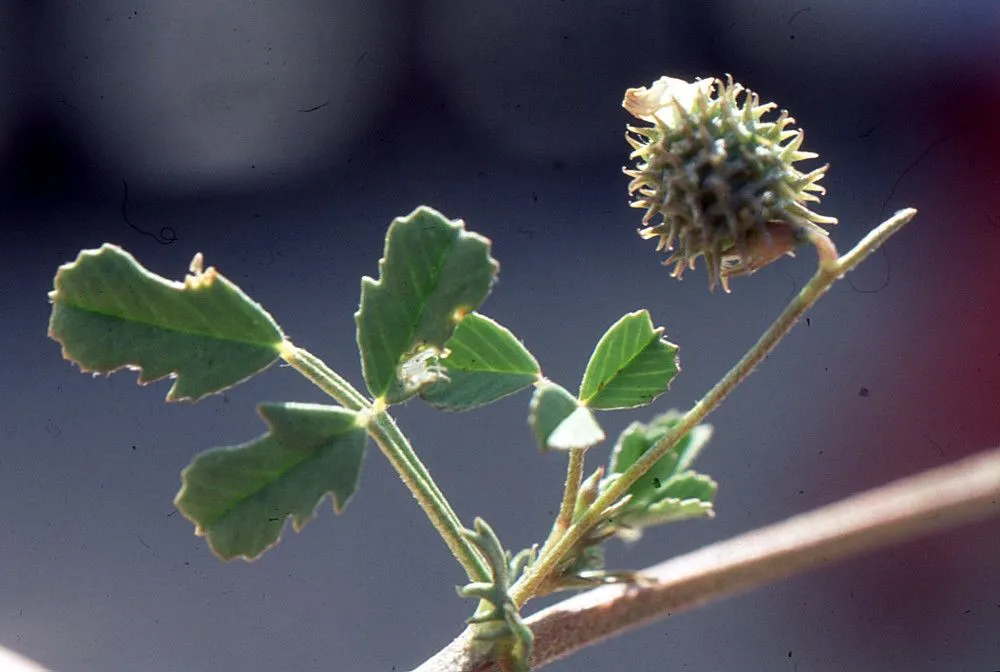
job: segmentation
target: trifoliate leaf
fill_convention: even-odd
[[[387,233],[384,256],[379,262],[380,280],[365,277],[362,281],[360,308],[356,314],[357,338],[366,383],[373,396],[397,403],[418,392],[421,386],[436,380],[436,376],[404,378],[402,368],[428,348],[442,350],[458,324],[486,299],[500,266],[490,256],[490,240],[466,230],[462,221],[451,222],[432,208],[419,207],[408,216],[394,220]]]
[[[661,457],[654,465],[628,489],[632,497],[631,508],[639,507],[667,496],[662,486],[677,474],[687,469],[711,438],[712,430],[710,425],[703,424],[697,426],[684,436],[676,446]],[[670,429],[679,422],[681,415],[675,411],[671,411],[656,418],[647,425],[637,422],[630,425],[622,432],[612,452],[609,467],[609,475],[622,474],[643,455],[667,435]]]
[[[590,410],[578,404],[578,400],[562,387],[548,380],[538,383],[530,405],[529,421],[532,431],[542,450],[553,449],[579,449],[586,448],[602,441],[605,435]]]
[[[492,402],[521,390],[538,380],[540,369],[536,360],[511,332],[489,318],[477,313],[470,313],[458,325],[444,347],[445,353],[436,362],[441,374],[437,381],[425,386],[420,393],[422,398],[436,407],[455,411],[466,410]]]
[[[366,431],[357,424],[357,414],[342,408],[313,404],[291,403],[268,403],[258,405],[258,412],[270,428],[269,433],[242,445],[212,449],[198,455],[182,473],[182,487],[175,500],[177,509],[196,525],[196,534],[206,537],[213,552],[225,561],[240,557],[252,561],[278,542],[287,518],[291,517],[293,529],[298,532],[314,515],[320,501],[328,494],[332,494],[334,511],[339,514],[356,490],[366,439]]]
[[[201,255],[196,255],[183,283],[168,280],[145,269],[131,255],[115,245],[105,244],[100,249],[81,251],[76,261],[59,267],[50,296],[53,305],[48,334],[62,345],[64,357],[77,363],[84,372],[110,373],[125,367],[138,370],[141,385],[171,376],[176,378],[166,400],[197,399],[226,389],[257,373],[276,361],[283,334],[271,315],[213,268],[203,269]]]
[[[583,404],[596,409],[615,409],[632,408],[649,404],[667,389],[679,370],[677,354],[678,347],[662,337],[663,327],[654,329],[648,312],[643,310],[625,315],[606,332],[597,345],[588,363],[580,388],[579,398]]]

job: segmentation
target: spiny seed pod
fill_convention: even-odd
[[[794,119],[784,110],[774,122],[761,121],[764,114],[777,107],[774,103],[759,104],[759,96],[728,77],[726,82],[716,78],[699,79],[692,83],[668,77],[660,78],[650,87],[628,89],[622,106],[635,117],[654,125],[628,128],[627,137],[636,166],[623,172],[632,178],[628,188],[632,207],[646,209],[639,234],[643,239],[658,238],[657,251],[666,250],[672,253],[663,264],[674,264],[672,277],[681,278],[685,267],[693,269],[698,256],[704,256],[708,268],[710,289],[720,282],[727,293],[729,276],[751,273],[785,255],[814,235],[828,235],[818,224],[835,224],[838,220],[812,212],[803,203],[818,202],[825,189],[818,184],[828,165],[804,174],[792,165],[801,160],[816,158],[816,154],[799,150],[805,135],[793,126]],[[652,224],[657,214],[663,216],[660,223]]]

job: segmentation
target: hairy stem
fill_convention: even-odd
[[[487,581],[491,575],[479,552],[460,534],[463,527],[459,518],[392,418],[383,410],[376,410],[369,401],[348,382],[318,358],[305,350],[286,341],[280,346],[282,358],[290,365],[347,409],[365,414],[369,417],[367,431],[410,491],[472,581]]]
[[[686,413],[667,435],[634,463],[600,495],[588,509],[558,539],[542,548],[538,559],[511,589],[511,596],[518,608],[537,593],[562,559],[598,521],[605,510],[625,495],[631,485],[646,472],[687,433],[706,418],[753,370],[774,348],[809,308],[845,273],[853,268],[876,249],[890,236],[915,216],[917,211],[911,208],[898,212],[873,230],[849,253],[838,259],[833,244],[824,236],[816,236],[814,242],[821,262],[816,273],[748,352],[693,408]]]
[[[575,510],[578,495],[583,476],[586,449],[570,449],[568,457],[567,470],[563,495],[559,511],[547,539],[543,546],[562,535],[572,522]]]
[[[907,478],[672,559],[641,571],[642,581],[630,586],[605,586],[574,596],[536,613],[524,621],[534,632],[533,670],[585,647],[649,622],[845,559],[961,525],[1000,515],[1000,447]],[[414,672],[486,672],[496,669],[466,631]]]
[[[285,340],[279,347],[281,357],[287,363],[348,410],[355,411],[370,410],[371,406],[370,402],[345,379],[331,369],[320,359],[305,349],[295,346],[291,341]]]
[[[464,528],[456,514],[392,418],[384,411],[374,415],[368,429],[370,434],[416,499],[455,557],[463,567],[471,581],[482,582],[491,580],[491,573],[481,555],[461,533]]]

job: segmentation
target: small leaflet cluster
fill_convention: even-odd
[[[481,600],[481,607],[466,621],[475,627],[475,639],[491,643],[493,660],[502,661],[511,672],[529,672],[534,636],[521,618],[515,605],[509,595],[511,585],[535,558],[536,548],[526,549],[513,556],[505,550],[492,528],[483,519],[475,518],[473,530],[464,530],[463,535],[480,550],[489,565],[493,579],[488,582],[475,582],[456,588],[460,597]]]
[[[695,427],[683,437],[629,488],[628,500],[617,512],[612,522],[616,535],[625,540],[632,541],[639,539],[644,528],[687,519],[714,516],[713,503],[718,486],[712,478],[689,469],[711,437],[712,427],[704,424]],[[646,424],[634,422],[622,432],[611,455],[608,477],[602,481],[600,488],[604,490],[639,459],[661,441],[668,439],[682,415],[674,409]]]
[[[711,426],[698,424],[629,488],[628,493],[603,512],[595,526],[590,529],[560,567],[559,574],[551,584],[550,590],[583,589],[606,583],[631,582],[637,577],[630,571],[606,571],[604,564],[603,543],[614,536],[628,542],[639,540],[645,528],[688,519],[713,517],[713,503],[718,484],[708,476],[694,472],[689,468],[711,436]],[[669,438],[669,433],[682,417],[677,411],[671,411],[656,418],[649,424],[633,423],[620,435],[612,452],[607,477],[602,466],[581,484],[573,519],[580,517],[600,495],[640,458],[662,440]]]

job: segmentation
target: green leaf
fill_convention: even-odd
[[[605,439],[605,434],[590,409],[580,406],[557,426],[548,437],[546,444],[549,448],[561,450],[582,449],[595,445]]]
[[[529,421],[532,431],[542,450],[551,449],[565,450],[586,448],[602,441],[606,436],[589,409],[579,405],[578,400],[562,387],[548,380],[538,383],[530,405]]]
[[[240,557],[251,561],[277,543],[287,518],[291,516],[293,529],[298,532],[313,517],[320,501],[328,494],[332,494],[334,511],[340,513],[357,488],[367,433],[357,422],[357,414],[338,407],[299,403],[268,403],[258,405],[258,412],[271,429],[268,433],[244,444],[212,449],[198,455],[182,473],[182,486],[175,500],[176,507],[196,525],[196,534],[206,537],[213,552],[225,561]]]
[[[640,513],[630,512],[621,516],[619,520],[620,526],[617,531],[618,536],[624,540],[634,542],[640,538],[643,530],[650,527],[699,518],[711,518],[715,516],[713,504],[696,499],[683,500],[668,498],[652,504]]]
[[[461,220],[452,222],[433,209],[421,206],[406,217],[394,220],[387,233],[384,256],[379,263],[380,277],[378,281],[368,277],[362,279],[360,307],[356,314],[357,336],[365,381],[373,396],[385,399],[391,403],[402,401],[413,395],[424,385],[437,379],[434,375],[404,376],[404,366],[430,348],[441,350],[463,318],[478,307],[488,295],[499,269],[497,262],[490,257],[490,240],[466,230]]]
[[[437,360],[442,374],[438,380],[421,389],[421,397],[434,406],[448,410],[459,411],[490,403],[525,388],[538,380],[541,371],[537,361],[511,332],[489,318],[477,313],[470,313],[459,324],[445,345],[446,355]]]
[[[632,408],[649,404],[667,389],[679,370],[677,355],[678,347],[662,337],[663,327],[654,329],[649,313],[643,310],[625,315],[606,332],[597,345],[587,366],[580,388],[579,398],[583,404],[596,409],[615,409]]]
[[[284,336],[271,316],[214,268],[203,270],[201,254],[196,255],[183,283],[168,280],[145,269],[131,255],[118,247],[107,243],[97,250],[83,250],[74,262],[62,265],[55,276],[53,291],[49,295],[53,304],[48,335],[61,344],[64,357],[77,363],[84,372],[110,373],[125,367],[139,370],[139,384],[177,377],[167,396],[168,401],[199,398],[224,390],[258,373],[275,361]]]
[[[718,489],[718,485],[711,477],[691,471],[685,471],[672,476],[667,482],[662,484],[661,491],[662,497],[683,500],[698,500],[709,504],[713,501]]]
[[[637,539],[643,528],[695,518],[714,517],[713,503],[718,487],[717,483],[708,476],[689,471],[673,477],[661,487],[661,497],[655,501],[626,507],[617,518],[620,536],[632,540]]]
[[[687,470],[712,436],[712,427],[704,424],[695,427],[690,431],[628,489],[631,497],[617,513],[615,520],[617,534],[624,539],[633,541],[641,537],[642,528],[697,517],[710,517],[714,514],[713,503],[718,487],[712,478]],[[650,424],[633,423],[621,434],[611,455],[608,477],[601,484],[603,490],[669,433],[682,417],[675,409],[655,418]]]
[[[703,424],[695,427],[683,437],[679,443],[662,457],[628,489],[633,498],[630,507],[641,507],[670,495],[666,494],[663,488],[675,475],[687,469],[711,438],[712,430],[711,425]],[[679,422],[682,414],[674,410],[659,416],[647,425],[637,422],[630,425],[622,432],[612,452],[609,467],[609,475],[623,473],[643,455],[667,435],[670,429]]]

